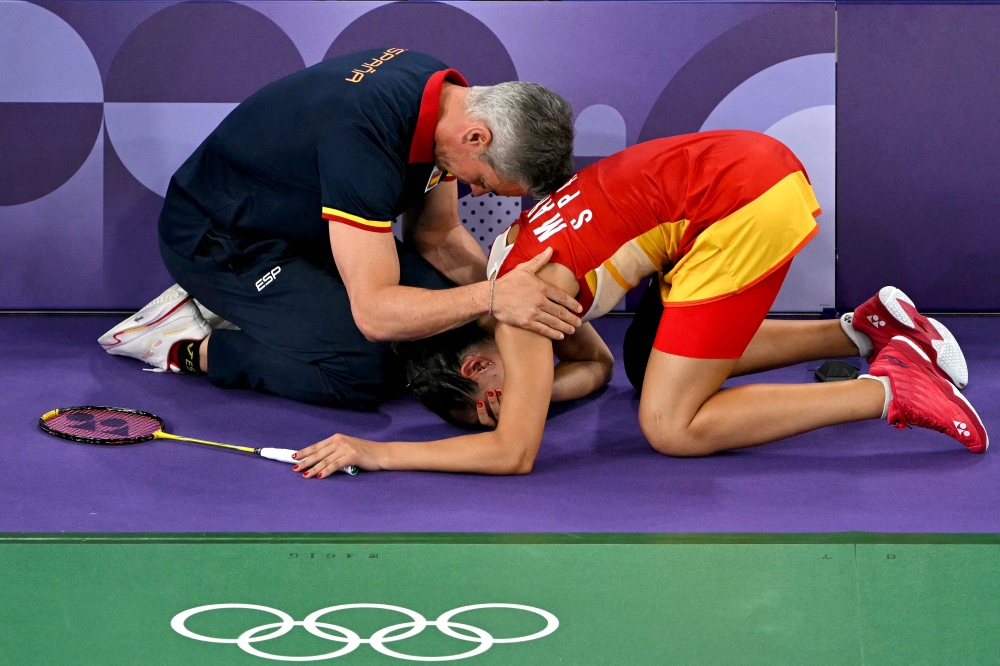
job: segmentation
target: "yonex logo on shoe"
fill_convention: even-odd
[[[281,266],[277,266],[267,273],[260,279],[256,281],[255,285],[258,292],[262,291],[265,287],[276,279],[277,275],[281,272]]]
[[[870,315],[866,317],[870,323],[877,328],[886,326],[886,322],[884,320],[880,320],[877,315]]]
[[[957,421],[953,421],[953,422],[957,429],[959,434],[967,437],[971,436],[971,432],[965,428],[968,427],[966,423]]]
[[[885,358],[888,361],[893,364],[903,368],[907,368],[908,367],[906,363],[894,357],[886,355]]]
[[[141,322],[144,318],[143,316],[137,316],[132,320],[136,323],[137,323]]]

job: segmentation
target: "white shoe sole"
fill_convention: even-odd
[[[942,339],[930,341],[936,355],[935,365],[959,388],[966,388],[968,381],[968,366],[963,353],[954,335],[940,322],[932,318],[927,319]],[[879,300],[900,326],[913,331],[917,330],[912,319],[899,302],[904,302],[917,309],[912,300],[901,290],[892,286],[882,287],[879,293]]]

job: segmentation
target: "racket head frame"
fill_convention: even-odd
[[[46,422],[55,417],[72,411],[89,410],[97,410],[152,418],[159,423],[159,430],[163,430],[165,423],[160,417],[148,412],[133,409],[105,406],[79,406],[75,407],[61,408],[52,410],[42,415],[39,419],[39,428],[48,434],[74,442],[109,446],[126,445],[150,441],[156,438],[156,433],[129,438],[97,438],[74,435],[56,430],[48,426]]]

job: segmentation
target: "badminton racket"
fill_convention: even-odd
[[[39,422],[41,429],[49,434],[76,442],[101,445],[127,445],[161,439],[187,442],[249,453],[268,459],[293,464],[297,462],[292,456],[296,450],[269,447],[255,448],[221,443],[179,436],[164,432],[165,425],[162,419],[151,413],[122,408],[98,406],[86,406],[56,409],[41,416]],[[338,470],[351,475],[357,474],[358,470],[356,466],[348,466]]]

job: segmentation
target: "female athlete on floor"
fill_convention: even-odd
[[[575,297],[586,310],[585,322],[607,312],[644,277],[658,272],[663,310],[645,371],[639,411],[640,427],[654,450],[673,456],[698,456],[770,442],[829,425],[880,417],[900,428],[913,425],[945,432],[976,452],[985,451],[989,440],[981,420],[957,388],[968,381],[964,358],[952,335],[939,323],[921,316],[901,291],[888,287],[840,321],[765,321],[794,255],[816,234],[819,207],[802,165],[784,145],[766,136],[746,131],[718,131],[668,138],[636,145],[586,168],[523,216],[495,241],[487,268],[493,280],[548,247],[553,259],[537,275]],[[584,397],[610,381],[614,357],[589,323],[559,342],[487,319],[408,346],[408,377],[419,400],[451,423],[494,425],[496,430],[431,442],[377,443],[338,434],[297,453],[305,477],[324,477],[350,463],[368,470],[409,469],[522,475],[533,468],[550,402]],[[872,361],[870,373],[854,381],[821,384],[747,385],[720,391],[726,378],[813,360],[861,354]],[[562,361],[553,369],[553,354]]]

